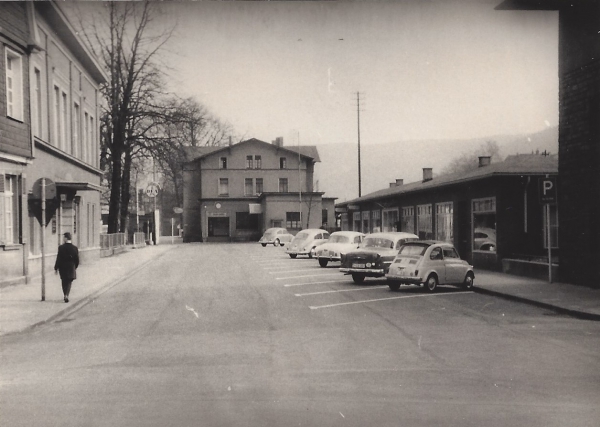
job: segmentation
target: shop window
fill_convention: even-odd
[[[236,212],[236,230],[258,230],[259,226],[259,215],[255,214],[251,214],[248,212]]]
[[[401,231],[409,233],[415,233],[414,224],[414,207],[406,207],[402,208]]]
[[[383,219],[382,224],[384,232],[390,232],[397,231],[398,215],[398,209],[391,210],[383,210]]]
[[[417,208],[417,234],[420,239],[433,239],[432,220],[432,205],[418,205]]]
[[[472,201],[473,221],[473,250],[475,251],[496,252],[496,202],[495,198],[486,198],[484,199],[477,199]]]
[[[365,233],[370,233],[370,212],[368,211],[363,211],[361,217],[362,215],[362,232]]]
[[[551,248],[554,249],[559,247],[558,242],[558,213],[556,205],[550,205],[550,237],[552,245]],[[544,206],[543,213],[543,240],[544,248],[548,249],[548,227],[547,210]]]
[[[353,215],[353,230],[356,231],[361,231],[361,221],[360,212],[354,212]]]
[[[453,242],[453,202],[445,202],[436,204],[436,240],[442,241]]]
[[[301,229],[300,216],[300,212],[286,212],[286,228],[289,229]]]
[[[328,224],[328,210],[326,209],[322,209],[322,225],[327,226]]]
[[[372,223],[373,227],[373,232],[381,232],[381,211],[377,210],[371,212]]]
[[[347,213],[343,213],[340,215],[341,225],[341,230],[345,231],[349,230],[348,218],[348,214]]]

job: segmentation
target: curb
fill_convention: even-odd
[[[573,310],[547,303],[527,298],[514,295],[491,290],[475,286],[471,289],[477,293],[484,294],[501,298],[508,300],[522,303],[553,311],[557,313],[567,315],[581,320],[600,321],[600,314],[596,314]]]
[[[34,329],[37,327],[53,322],[62,317],[65,317],[78,311],[90,303],[104,293],[123,282],[141,270],[150,263],[153,262],[177,247],[178,246],[174,246],[171,248],[146,261],[127,274],[105,285],[99,289],[82,298],[73,304],[66,307],[62,310],[46,319],[27,326],[19,330],[8,332],[4,334],[0,334],[0,336],[7,336],[17,334]]]

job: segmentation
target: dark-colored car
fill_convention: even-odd
[[[373,233],[366,236],[364,241],[360,248],[348,252],[342,257],[340,271],[347,274],[351,274],[355,283],[362,283],[366,277],[383,277],[387,272],[391,263],[398,253],[402,245],[410,241],[418,240],[418,236],[410,233],[402,232],[383,232],[381,233]]]

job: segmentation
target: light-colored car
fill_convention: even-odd
[[[347,274],[351,274],[355,283],[362,283],[366,277],[383,277],[403,244],[419,239],[415,234],[403,232],[382,232],[380,233],[373,233],[366,235],[363,243],[360,248],[348,252],[342,258],[340,271]]]
[[[287,229],[283,228],[270,228],[265,231],[259,242],[264,248],[268,244],[272,244],[275,246],[284,246],[284,244],[292,241],[294,237],[293,235],[289,233]]]
[[[492,252],[496,250],[496,233],[495,229],[482,227],[480,228],[474,228],[474,242],[473,249],[476,250],[488,251],[492,251]]]
[[[330,235],[327,231],[320,229],[307,229],[299,231],[287,247],[286,252],[291,258],[295,258],[299,255],[306,255],[311,259],[314,255],[317,247],[325,243],[329,239]]]
[[[338,262],[341,260],[341,256],[351,250],[357,249],[364,239],[365,235],[362,233],[354,231],[339,231],[331,234],[328,241],[316,249],[316,257],[321,267],[326,267],[329,262]]]
[[[459,257],[458,253],[453,245],[446,242],[424,241],[416,241],[405,244],[400,250],[390,267],[386,277],[391,290],[398,290],[401,284],[416,284],[424,287],[428,292],[434,292],[439,285],[458,285],[470,290],[473,286],[475,277],[473,267]]]

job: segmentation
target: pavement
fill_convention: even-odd
[[[78,270],[78,278],[73,284],[69,303],[64,303],[59,277],[51,273],[46,276],[45,301],[41,301],[41,277],[34,278],[30,283],[5,287],[0,289],[0,336],[21,332],[68,315],[80,309],[113,287],[124,281],[157,258],[178,246],[181,239],[176,239],[173,246],[167,238],[168,243],[136,249],[128,247],[125,252],[105,258],[100,258],[89,264],[80,266]],[[494,272],[477,270],[473,291],[543,308],[580,319],[600,321],[600,289],[596,289],[557,282],[551,283],[546,281]]]

